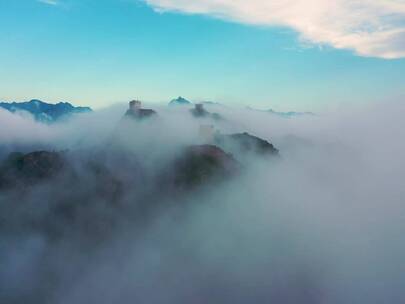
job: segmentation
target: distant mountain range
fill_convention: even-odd
[[[294,112],[296,111],[282,112],[274,111],[273,109],[263,110],[255,109],[251,107],[247,107],[247,109],[254,111],[264,112],[277,116],[285,118],[290,118],[302,116],[314,116],[315,114],[311,112]],[[180,96],[180,97],[174,99],[169,102],[169,106],[182,106],[186,105],[188,106],[193,104],[194,103],[190,101]],[[208,101],[202,101],[198,103],[200,104],[209,105],[222,105],[222,104],[218,102]]]
[[[170,106],[181,105],[190,105],[194,104],[192,101],[188,100],[187,99],[180,96],[180,97],[177,98],[170,101],[169,104]],[[213,105],[222,105],[222,104],[218,102],[208,101],[200,101],[196,103],[198,104]]]
[[[311,116],[315,115],[314,113],[310,112],[296,112],[292,111],[288,112],[278,112],[271,109],[267,110],[271,115],[272,114],[287,118],[301,116]]]
[[[257,111],[266,113],[270,113],[270,114],[285,118],[289,118],[301,116],[314,116],[315,114],[311,112],[296,112],[292,111],[286,112],[281,112],[275,111],[271,109],[267,110],[262,110],[256,109],[249,107],[246,108],[253,111]]]
[[[37,121],[46,123],[50,123],[55,122],[61,119],[66,118],[73,114],[93,112],[90,107],[82,107],[80,106],[76,107],[71,104],[67,102],[60,102],[56,104],[53,104],[41,101],[41,100],[34,99],[29,101],[23,102],[0,102],[0,108],[3,108],[13,113],[20,111],[25,111],[31,113]]]

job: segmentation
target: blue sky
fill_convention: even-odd
[[[63,1],[13,0],[1,0],[0,5],[0,100],[23,100],[37,98],[54,102],[63,100],[99,108],[115,102],[136,98],[156,102],[167,101],[180,95],[193,100],[211,100],[279,110],[295,110],[312,111],[347,104],[397,100],[405,96],[405,60],[395,44],[395,53],[385,50],[377,52],[368,45],[350,42],[342,47],[328,43],[313,43],[317,38],[303,42],[302,35],[297,29],[282,23],[269,25],[262,22],[240,21],[245,16],[215,17],[226,13],[221,11],[198,14],[183,5],[169,0],[171,7],[162,7],[158,0],[146,2],[134,0],[67,0]],[[392,53],[395,58],[387,59]]]

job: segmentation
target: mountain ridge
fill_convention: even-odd
[[[74,114],[88,113],[93,111],[90,107],[74,106],[68,102],[49,103],[38,99],[32,99],[28,101],[18,102],[3,102],[5,101],[0,102],[0,107],[12,113],[15,113],[19,111],[25,111],[30,113],[34,116],[35,120],[40,122],[47,123],[52,123],[57,121],[64,117],[67,117]]]

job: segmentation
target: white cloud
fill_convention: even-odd
[[[325,44],[340,49],[350,49],[362,56],[391,59],[405,57],[405,0],[247,0],[143,0],[159,11],[175,11],[193,14],[205,14],[228,20],[249,24],[269,26],[285,26],[293,29],[299,33],[302,40],[316,44]]]
[[[44,142],[57,151],[68,149],[76,183],[67,174],[35,186],[16,187],[14,192],[0,191],[0,220],[4,229],[0,229],[0,280],[5,287],[0,297],[2,303],[32,302],[57,304],[88,303],[108,304],[151,303],[320,303],[335,304],[358,303],[404,303],[403,283],[405,279],[403,264],[405,245],[403,241],[404,217],[405,144],[403,138],[405,103],[386,102],[361,108],[346,107],[339,112],[285,119],[263,112],[218,105],[206,105],[207,111],[218,112],[227,119],[217,124],[223,133],[246,132],[271,140],[280,151],[281,157],[274,160],[234,157],[244,162],[240,174],[225,182],[191,192],[184,196],[179,194],[156,193],[161,185],[160,169],[167,166],[172,145],[180,149],[196,141],[201,120],[192,118],[187,108],[155,107],[160,116],[155,122],[125,126],[123,138],[128,146],[112,148],[108,143],[112,135],[118,136],[117,125],[128,105],[119,105],[56,125],[41,125],[28,118],[0,110],[0,150],[15,151],[16,143],[32,143],[25,150],[42,148]],[[112,201],[103,194],[110,192],[109,173],[121,186],[117,198]],[[51,293],[47,293],[50,278],[56,280]],[[96,168],[107,168],[103,174]]]

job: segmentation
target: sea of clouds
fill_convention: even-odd
[[[365,303],[401,303],[405,301],[405,274],[403,233],[405,229],[405,144],[403,137],[405,104],[392,102],[344,109],[335,112],[301,116],[287,119],[266,112],[220,105],[205,105],[208,111],[220,113],[225,119],[217,122],[196,119],[184,108],[153,106],[160,117],[120,131],[120,149],[141,152],[150,172],[170,159],[178,147],[199,143],[198,132],[200,124],[212,123],[223,133],[247,132],[270,141],[280,152],[280,157],[270,159],[258,157],[243,158],[243,169],[240,174],[222,183],[210,184],[182,196],[161,198],[166,202],[177,202],[144,217],[135,206],[138,199],[147,200],[148,185],[129,184],[123,208],[114,209],[100,196],[87,197],[94,205],[84,208],[79,220],[65,223],[57,217],[49,220],[49,209],[73,192],[84,193],[93,186],[91,178],[77,189],[72,189],[61,179],[34,188],[19,201],[13,201],[17,193],[0,193],[0,303],[260,303],[326,303],[330,304]],[[42,149],[74,151],[79,158],[104,148],[115,132],[127,105],[118,105],[74,118],[67,122],[51,125],[39,124],[27,115],[16,115],[0,110],[0,151],[3,158],[12,150],[29,151]],[[89,238],[87,229],[97,219],[104,241],[100,243]],[[38,228],[45,223],[60,233],[51,238],[47,229]],[[110,169],[118,164],[115,158],[109,161]],[[109,221],[115,223],[110,230]],[[39,225],[26,226],[27,222]]]

